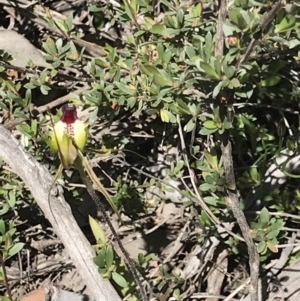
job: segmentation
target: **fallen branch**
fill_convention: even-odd
[[[51,203],[51,210],[48,200],[48,194],[53,180],[51,174],[27,152],[23,148],[20,144],[10,132],[2,126],[0,126],[0,156],[22,180],[30,191],[47,219],[49,220],[61,240],[78,271],[95,300],[108,301],[112,300],[117,301],[121,300],[119,296],[112,286],[109,281],[104,281],[98,272],[97,266],[93,262],[95,254],[91,246],[78,226],[72,214],[69,206],[65,201],[63,194],[62,188],[58,186],[56,195],[51,195],[50,201]]]

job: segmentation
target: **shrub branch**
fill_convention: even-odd
[[[251,301],[258,301],[259,291],[258,283],[259,275],[259,255],[255,244],[250,233],[250,229],[243,211],[241,209],[237,192],[232,155],[232,148],[229,135],[229,129],[222,136],[221,148],[225,173],[225,180],[227,188],[227,202],[230,206],[240,228],[248,249],[250,273],[250,291]],[[223,26],[227,12],[225,0],[219,0],[219,7],[218,22],[216,34],[216,39],[215,56],[223,56],[224,39]],[[233,106],[229,103],[227,110],[228,118],[229,123],[232,118]]]

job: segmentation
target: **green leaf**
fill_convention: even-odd
[[[215,85],[215,88],[214,88],[212,97],[215,98],[216,98],[219,93],[221,90],[223,86],[223,84],[221,80],[216,87]]]
[[[55,22],[58,27],[63,31],[67,33],[69,32],[68,26],[66,22],[67,21],[62,20],[58,20]]]
[[[165,286],[167,283],[165,280],[162,280],[162,282],[161,280],[157,286],[157,289],[160,291],[162,291]]]
[[[195,50],[194,47],[193,47],[189,45],[188,45],[185,50],[186,52],[186,53],[190,59],[191,59],[196,56]]]
[[[106,244],[108,241],[105,231],[103,230],[98,221],[96,221],[93,217],[89,216],[89,223],[94,236],[97,243]]]
[[[232,124],[229,122],[225,121],[223,125],[224,129],[228,129],[232,128]]]
[[[161,32],[161,35],[171,37],[169,38],[173,38],[180,33],[180,29],[166,28]]]
[[[230,82],[228,86],[230,89],[235,88],[241,87],[239,86],[241,85],[238,79],[237,78],[233,78]]]
[[[203,200],[208,204],[213,206],[217,206],[217,201],[215,197],[207,196],[208,197],[204,197]]]
[[[166,20],[166,24],[168,24],[173,28],[180,30],[178,25],[179,25],[177,21],[177,18],[174,16],[170,15],[166,15],[165,22]]]
[[[241,7],[246,9],[248,6],[249,0],[239,0],[239,5],[240,3]]]
[[[38,131],[38,123],[36,119],[33,119],[31,122],[31,129],[35,137],[37,135]]]
[[[155,26],[154,24],[150,30],[151,33],[156,34],[162,34],[162,33],[165,29],[166,28],[165,25],[161,24],[155,24]]]
[[[286,133],[286,125],[284,119],[285,118],[281,118],[278,123],[277,128],[277,133],[279,137],[284,137]]]
[[[239,29],[243,30],[248,27],[248,25],[246,21],[243,17],[243,13],[242,15],[243,10],[238,8],[234,8],[229,11],[229,17],[234,24],[238,26]]]
[[[251,222],[251,229],[256,229],[256,230],[261,228],[260,224],[255,222]]]
[[[123,276],[116,272],[112,272],[112,278],[120,287],[124,288],[128,287],[128,284],[126,280]]]
[[[106,60],[100,57],[96,58],[95,59],[95,63],[97,66],[104,67],[104,68],[107,67],[108,63]]]
[[[224,71],[227,78],[228,79],[229,79],[234,75],[236,70],[235,69],[233,66],[229,66],[225,65],[224,67]]]
[[[70,13],[67,18],[66,21],[66,23],[68,28],[68,32],[70,32],[72,30],[74,26],[73,25],[73,13]]]
[[[199,217],[202,225],[207,226],[212,226],[212,222],[208,215],[207,215],[206,211],[202,210],[201,213],[201,215]]]
[[[265,241],[261,241],[261,243],[260,241],[257,247],[258,253],[264,253],[267,247],[267,246]]]
[[[139,66],[143,73],[153,78],[155,84],[159,86],[173,86],[172,78],[171,77],[168,73],[163,70],[157,68],[151,65],[144,65],[140,64]]]
[[[269,222],[270,218],[270,216],[269,212],[265,206],[261,211],[260,216],[260,220],[263,225],[267,226]]]
[[[25,120],[29,120],[29,117],[23,113],[19,111],[15,111],[14,113],[14,117],[16,117],[21,118]],[[27,124],[26,127],[27,128],[29,129],[29,127]]]
[[[197,4],[196,6],[193,6],[192,13],[193,17],[196,18],[200,18],[202,15],[203,8],[201,3]]]
[[[138,296],[135,295],[129,295],[127,299],[127,295],[126,297],[126,301],[139,301],[140,299],[136,297]]]
[[[183,167],[185,164],[183,160],[179,160],[179,162],[178,160],[174,169],[175,172],[179,172]]]
[[[31,82],[27,83],[24,85],[24,88],[29,89],[34,89],[38,86],[35,85]]]
[[[138,256],[138,262],[140,266],[144,264],[146,262],[145,255],[143,253],[139,253]]]
[[[271,240],[277,237],[280,232],[279,230],[276,230],[269,232],[266,236],[267,239]]]
[[[94,4],[90,6],[89,5],[88,10],[91,12],[98,12],[103,10],[103,8],[98,6],[96,5],[98,4]]]
[[[162,109],[161,111],[160,109],[160,113],[161,119],[162,121],[168,123],[176,123],[176,118],[172,112],[171,114],[171,112],[164,109]]]
[[[8,250],[8,257],[5,259],[7,259],[15,255],[19,252],[21,251],[25,244],[20,242],[16,243]]]
[[[218,170],[218,156],[215,148],[212,148],[210,152],[209,152],[206,150],[204,150],[204,156],[207,161],[212,169],[217,170]]]
[[[173,54],[172,51],[166,51],[163,56],[163,61],[166,65],[167,64],[169,63],[171,59]]]
[[[219,129],[215,128],[217,129],[208,129],[204,127],[202,129],[201,127],[200,134],[203,135],[209,135],[214,133]]]
[[[282,230],[284,226],[284,224],[283,220],[279,219],[281,220],[278,220],[270,226],[270,230],[272,231],[277,230]]]
[[[258,182],[259,185],[260,181],[260,175],[256,167],[251,167],[249,172],[251,176],[251,177],[254,181]]]
[[[3,111],[8,111],[9,110],[7,106],[5,106],[7,105],[2,102],[0,102],[0,109],[5,110]]]
[[[94,259],[95,260],[93,260],[96,265],[100,268],[105,268],[105,272],[106,270],[105,266],[106,268],[105,256],[106,248],[104,247],[102,248],[101,248],[97,255]]]
[[[53,39],[49,37],[48,37],[45,43],[43,43],[43,46],[46,51],[50,54],[54,56],[58,55],[58,53],[56,45]]]
[[[0,232],[3,236],[6,230],[5,223],[3,219],[0,219]]]
[[[207,183],[202,184],[200,186],[200,190],[202,191],[206,191],[213,190],[214,189],[214,185]]]
[[[281,21],[280,23],[275,26],[275,33],[281,33],[290,30],[294,28],[296,24],[296,20],[295,16],[291,15],[292,14],[287,14]]]
[[[110,246],[112,245],[108,245],[106,248],[106,255],[105,253],[106,257],[105,255],[106,266],[109,268],[113,263],[114,257],[114,252],[112,247]]]
[[[0,208],[0,216],[5,214],[9,211],[10,207],[7,203],[4,203],[2,206],[1,210]]]
[[[271,242],[269,241],[266,243],[268,248],[274,253],[278,253],[278,248]]]
[[[269,37],[269,40],[274,41],[286,46],[289,46],[289,41],[281,37],[275,36],[273,37]]]
[[[183,25],[184,19],[184,13],[182,9],[181,8],[177,10],[177,21],[179,26],[181,27]]]
[[[209,65],[210,64],[204,62],[200,62],[200,66],[209,77],[216,79],[220,79],[219,75],[216,72],[213,67]]]
[[[186,124],[184,128],[185,132],[190,132],[195,128],[196,124],[196,118],[194,117],[192,118],[191,118],[187,124]]]
[[[300,46],[300,40],[298,39],[292,39],[294,40],[290,40],[289,43],[289,49],[291,49],[297,47],[299,44]]]
[[[13,244],[12,236],[9,232],[9,231],[5,234],[4,238],[5,236],[5,244],[4,249],[7,250],[11,248]],[[7,252],[5,260],[7,258],[8,254]]]
[[[262,80],[261,81],[261,86],[264,87],[269,87],[274,86],[278,84],[281,78],[281,77],[277,75],[274,75],[266,79]]]
[[[217,129],[218,127],[216,122],[212,120],[207,120],[209,121],[205,121],[203,124],[204,127],[208,129]]]
[[[264,241],[265,236],[265,232],[262,230],[258,230],[256,234],[255,239],[258,241]]]
[[[191,112],[190,113],[190,108],[188,106],[182,99],[178,98],[176,98],[176,101],[181,109],[185,111],[186,114],[190,114]]]
[[[15,191],[11,190],[9,193],[8,203],[12,209],[13,207],[14,209],[16,202],[16,198]]]
[[[205,37],[204,51],[204,55],[203,59],[206,61],[210,61],[211,55],[212,55],[213,47],[213,39],[212,35],[210,31],[209,30]]]
[[[120,82],[117,82],[115,83],[118,88],[123,92],[126,94],[133,96],[137,93],[136,92],[135,90],[129,88],[128,85],[124,84]]]
[[[45,85],[42,85],[40,88],[41,93],[44,95],[48,95],[48,91],[52,89],[51,88]]]

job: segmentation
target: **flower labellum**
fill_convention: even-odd
[[[50,135],[50,146],[54,152],[58,153],[64,167],[69,169],[73,164],[78,155],[77,148],[79,148],[82,152],[87,142],[87,125],[78,118],[76,108],[77,107],[66,105],[62,107],[63,114],[61,120],[56,123],[55,124]]]

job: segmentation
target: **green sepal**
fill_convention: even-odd
[[[74,142],[78,148],[83,152],[87,143],[88,137],[89,129],[88,125],[80,120],[75,120],[77,121],[73,124],[74,138]]]

